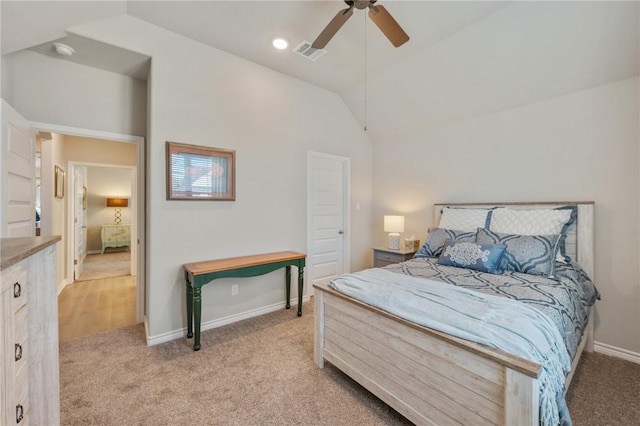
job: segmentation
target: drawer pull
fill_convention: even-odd
[[[21,295],[21,286],[19,282],[16,282],[14,285],[14,298],[19,298]]]
[[[15,360],[16,362],[20,360],[22,357],[23,353],[23,349],[21,345],[17,343],[15,345]]]
[[[22,405],[18,404],[17,406],[16,404],[16,423],[20,423],[23,420],[24,416],[24,409]]]
[[[390,259],[390,256],[389,255],[385,255],[385,259]]]

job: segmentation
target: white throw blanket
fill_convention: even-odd
[[[330,286],[339,292],[413,322],[451,335],[499,349],[541,364],[540,385],[541,424],[548,426],[560,424],[559,407],[558,398],[564,406],[563,396],[565,377],[571,367],[571,360],[556,325],[543,313],[519,301],[478,293],[459,287],[423,278],[418,278],[375,268],[341,276],[331,281]]]

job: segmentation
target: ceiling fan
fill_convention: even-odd
[[[316,49],[323,49],[331,39],[343,25],[351,16],[354,8],[361,9],[369,8],[368,15],[377,26],[395,47],[399,47],[410,39],[409,37],[396,21],[382,5],[375,5],[377,0],[343,0],[349,7],[340,11],[329,23],[320,34],[313,43],[312,47]]]

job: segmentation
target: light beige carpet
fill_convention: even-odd
[[[101,254],[93,254],[87,255],[84,261],[84,266],[83,271],[80,276],[76,281],[85,281],[113,277],[128,275],[130,274],[131,260],[131,253],[127,251],[116,252]]]
[[[143,326],[138,325],[60,343],[61,425],[332,425],[409,425],[408,421],[332,366],[320,370],[313,364],[313,305],[306,302],[302,318],[296,318],[295,309],[279,311],[203,332],[200,352],[192,352],[192,340],[180,339],[150,347],[145,346]],[[640,425],[640,365],[599,354],[585,354],[577,371],[567,399],[575,426],[616,425]]]
[[[410,425],[405,419],[333,367],[318,370],[312,360],[313,344],[312,304],[305,303],[302,317],[297,318],[295,307],[203,332],[201,337],[202,349],[195,353],[192,349],[193,339],[180,339],[150,347],[145,346],[143,326],[134,326],[60,343],[61,425],[292,425]]]

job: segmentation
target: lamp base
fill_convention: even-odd
[[[389,233],[388,238],[388,247],[389,249],[398,250],[400,249],[400,234],[398,233]]]
[[[114,219],[114,223],[115,225],[119,225],[121,222],[121,208],[117,207],[115,209]]]

